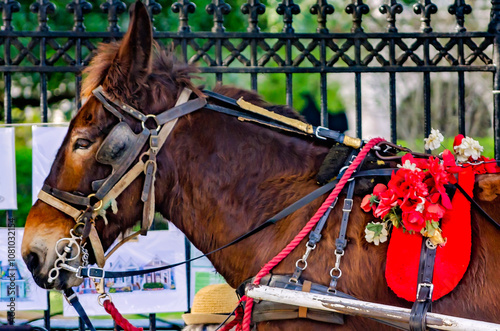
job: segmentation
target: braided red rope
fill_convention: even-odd
[[[113,303],[109,300],[104,300],[103,305],[107,313],[111,315],[111,316],[116,323],[126,331],[143,331],[143,328],[139,328],[135,327],[125,318],[120,314]]]
[[[266,275],[292,251],[296,248],[296,247],[318,222],[320,218],[337,197],[353,173],[372,148],[377,144],[385,140],[382,138],[373,138],[366,144],[352,163],[348,168],[334,189],[315,214],[310,220],[291,242],[277,255],[262,268],[257,275],[253,283],[255,284],[259,284],[261,279]],[[242,331],[250,331],[251,315],[253,305],[253,299],[245,297],[246,301],[244,315],[242,323]]]
[[[236,326],[235,331],[239,331],[243,330],[241,328],[243,316],[243,308],[241,304],[240,303],[245,300],[246,300],[246,296],[243,296],[238,304],[238,307],[236,308],[235,317],[232,321],[226,324],[221,328],[220,327],[220,331],[228,331],[232,330],[232,328]]]

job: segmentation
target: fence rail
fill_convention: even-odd
[[[419,0],[413,7],[416,20],[420,20],[420,32],[399,32],[397,22],[405,6],[395,0],[381,0],[379,10],[385,17],[387,24],[384,32],[365,32],[363,19],[372,9],[361,0],[346,0],[345,12],[352,17],[350,32],[329,31],[327,25],[342,13],[340,8],[335,9],[327,0],[308,1],[310,6],[296,4],[293,0],[280,0],[276,8],[267,7],[258,0],[239,1],[242,8],[233,8],[223,0],[211,0],[204,11],[189,0],[180,0],[171,4],[170,11],[155,0],[144,0],[155,27],[154,37],[160,44],[172,47],[182,61],[200,66],[200,72],[215,75],[216,82],[222,82],[225,74],[245,74],[250,76],[250,88],[258,90],[258,75],[277,73],[283,74],[286,82],[286,101],[289,106],[293,103],[293,76],[306,73],[318,75],[320,86],[320,98],[321,124],[328,127],[327,78],[330,73],[352,73],[354,77],[354,98],[356,117],[356,134],[362,137],[362,78],[365,73],[386,74],[389,78],[388,92],[390,120],[390,140],[397,142],[397,74],[409,72],[422,74],[424,134],[429,135],[431,127],[431,112],[440,110],[431,108],[431,73],[450,72],[457,78],[458,131],[466,135],[465,72],[491,72],[492,89],[483,93],[493,93],[493,126],[496,158],[500,160],[500,75],[497,65],[500,61],[500,0],[491,0],[490,21],[485,31],[467,31],[465,21],[472,8],[465,0],[451,0],[447,9],[454,21],[448,32],[433,32],[432,19],[438,8],[431,0]],[[75,76],[75,107],[80,108],[81,70],[88,65],[98,43],[119,40],[124,33],[120,31],[119,18],[127,11],[127,5],[119,0],[74,0],[68,3],[65,9],[57,9],[49,0],[37,0],[28,7],[39,20],[35,31],[16,30],[13,23],[14,19],[29,9],[14,0],[0,0],[2,23],[0,34],[0,70],[3,74],[5,123],[12,123],[12,76],[19,73],[40,75],[40,109],[42,122],[48,122],[48,78],[55,73],[69,73]],[[73,15],[72,31],[51,31],[49,17],[59,11]],[[282,29],[278,32],[261,31],[262,17],[273,10],[282,17]],[[106,31],[87,31],[84,23],[89,14],[99,12],[107,24]],[[309,33],[295,32],[293,19],[299,15],[311,15],[317,18]],[[247,19],[244,32],[226,32],[225,20],[236,14]],[[192,31],[189,19],[196,15],[213,20],[211,31]],[[165,14],[170,19],[177,14],[177,31],[160,31]],[[46,314],[46,325],[50,326],[50,319]]]

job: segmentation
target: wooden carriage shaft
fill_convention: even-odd
[[[409,322],[411,310],[410,309],[362,301],[296,291],[259,285],[249,284],[246,289],[246,295],[256,300],[262,300],[276,302],[326,311],[330,311],[349,315],[378,318],[389,321],[407,323]],[[474,320],[450,316],[434,313],[427,313],[426,319],[427,327],[440,330],[465,331],[483,331],[500,330],[500,324],[496,324]]]

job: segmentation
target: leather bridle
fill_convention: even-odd
[[[200,98],[189,100],[192,91],[186,88],[181,93],[174,107],[157,115],[146,115],[118,101],[112,101],[100,87],[92,91],[96,97],[103,105],[109,111],[119,119],[119,123],[124,123],[124,115],[116,109],[118,108],[141,122],[143,130],[139,136],[139,144],[127,155],[126,159],[100,186],[96,191],[86,197],[53,188],[46,184],[42,188],[38,196],[39,199],[73,218],[76,223],[74,233],[82,225],[83,229],[77,238],[82,246],[82,241],[88,238],[92,245],[97,264],[100,268],[104,267],[105,261],[119,246],[140,234],[146,234],[152,223],[154,216],[154,207],[155,203],[154,184],[156,169],[156,157],[175,125],[178,118],[201,108],[206,104],[206,99]],[[95,227],[95,220],[101,213],[101,209],[109,207],[114,200],[143,172],[145,173],[145,181],[141,198],[144,203],[142,224],[140,230],[125,238],[110,252],[105,257],[103,248]],[[75,272],[80,277],[80,270],[67,265],[64,260],[53,266],[55,270],[62,268]],[[149,139],[149,149],[139,157],[138,161],[133,165],[134,161],[146,144]],[[153,118],[156,125],[154,128],[148,129],[145,122]],[[49,277],[49,282],[53,281],[56,277]],[[56,253],[60,254],[56,245]]]

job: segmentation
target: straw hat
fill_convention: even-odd
[[[199,290],[194,297],[191,313],[183,314],[182,317],[186,325],[201,324],[221,324],[236,307],[239,301],[234,289],[227,284],[216,284],[207,286]],[[231,321],[235,317],[233,316],[227,321]]]

